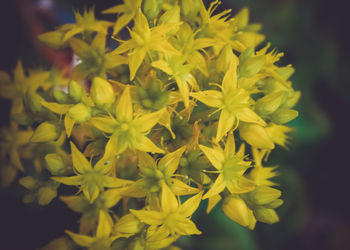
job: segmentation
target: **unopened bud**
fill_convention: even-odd
[[[238,73],[239,77],[250,77],[259,72],[264,64],[265,64],[266,58],[265,54],[260,56],[255,56],[248,59],[242,64],[239,65],[238,69]]]
[[[249,228],[252,229],[255,227],[256,220],[251,209],[248,208],[246,204],[241,198],[231,196],[224,199],[222,207],[224,213],[231,219],[241,225]]]
[[[39,187],[38,194],[38,203],[41,205],[46,205],[50,203],[57,195],[57,189],[52,185],[47,185],[40,188]]]
[[[280,124],[284,124],[294,119],[298,116],[298,111],[290,109],[286,109],[283,108],[279,109],[271,115],[270,119],[275,123]]]
[[[48,154],[45,156],[45,160],[47,168],[51,173],[53,175],[59,175],[65,172],[66,168],[66,165],[60,155],[55,153],[50,153],[52,154]]]
[[[59,136],[59,134],[57,126],[49,122],[44,122],[40,124],[36,129],[30,140],[31,142],[35,143],[48,142],[56,140]]]
[[[53,93],[53,95],[56,101],[59,103],[64,104],[62,103],[67,103],[68,99],[68,95],[63,91],[59,90],[55,90]]]
[[[33,91],[28,91],[25,96],[26,105],[29,109],[31,112],[36,113],[41,111],[42,110],[42,106],[41,103],[43,100],[43,98],[39,95]]]
[[[240,136],[249,144],[252,146],[263,149],[272,149],[274,148],[274,144],[273,142],[268,135],[263,127],[259,125],[250,123],[242,123],[239,127]]]
[[[26,189],[31,190],[35,189],[35,188],[37,185],[38,181],[32,177],[30,176],[25,176],[27,177],[22,177],[24,178],[19,179],[19,184],[26,188]]]
[[[238,29],[242,29],[246,27],[248,25],[249,19],[249,12],[248,8],[244,8],[238,12],[235,16],[234,19],[238,21],[237,22]]]
[[[163,2],[163,0],[143,0],[142,5],[142,11],[145,15],[151,24],[153,21],[158,15],[162,8]]]
[[[79,123],[82,123],[90,119],[91,115],[91,111],[89,107],[88,107],[82,103],[78,103],[71,108],[69,109],[68,114],[71,118]]]
[[[63,40],[65,33],[62,31],[56,30],[58,31],[53,31],[44,33],[39,35],[38,38],[40,41],[51,47],[56,49],[64,47],[65,43]]]
[[[256,102],[255,111],[261,116],[265,116],[270,114],[277,110],[281,104],[285,96],[285,91],[278,91],[280,92],[275,92],[267,95],[261,98]]]
[[[96,105],[102,108],[110,106],[114,101],[115,98],[113,89],[110,83],[104,79],[100,77],[96,77],[93,79],[93,83],[90,90],[90,94],[92,99]]]
[[[261,207],[256,207],[258,208],[254,209],[254,214],[257,220],[264,223],[270,224],[277,223],[279,220],[279,218],[275,210],[267,208]]]
[[[180,7],[177,5],[175,5],[175,6],[168,10],[159,18],[158,23],[159,24],[165,24],[178,23],[180,20]]]
[[[181,8],[181,14],[183,15],[184,19],[190,23],[192,23],[198,15],[199,12],[201,8],[200,0],[181,0],[180,4]]]
[[[264,207],[272,209],[274,209],[280,206],[284,203],[283,200],[279,199],[277,199],[269,203],[264,205]]]
[[[76,81],[72,80],[69,83],[68,88],[69,96],[76,102],[80,102],[82,98],[84,92],[83,87],[79,85]]]
[[[261,205],[267,204],[277,199],[281,196],[281,191],[278,190],[274,188],[266,186],[259,186],[254,190],[249,193],[249,198],[251,199],[254,204]]]

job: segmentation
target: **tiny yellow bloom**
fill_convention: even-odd
[[[241,147],[239,151],[236,154],[235,148],[235,144],[232,132],[228,137],[224,151],[221,147],[210,148],[202,145],[199,145],[200,148],[211,163],[213,167],[217,169],[214,173],[219,173],[215,181],[207,193],[203,197],[203,199],[209,198],[222,192],[226,188],[233,194],[237,194],[249,192],[255,188],[254,184],[250,180],[243,176],[243,175],[248,168],[251,167],[251,162],[243,160],[245,159],[244,151],[244,147]]]

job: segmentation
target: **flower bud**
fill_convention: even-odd
[[[153,20],[157,17],[162,8],[163,2],[163,0],[143,0],[142,5],[142,11],[147,18],[149,22],[153,24]]]
[[[63,40],[63,38],[65,34],[65,32],[58,30],[55,31],[47,32],[39,35],[38,38],[40,41],[51,47],[56,49],[64,47],[65,43],[66,44]]]
[[[57,189],[52,185],[45,185],[47,186],[40,187],[38,191],[38,203],[41,205],[48,205],[57,195]]]
[[[270,116],[271,121],[278,124],[284,124],[294,119],[298,116],[298,111],[290,109],[286,109],[282,108],[280,109],[279,109]]]
[[[265,209],[266,208],[274,209],[280,206],[284,203],[283,200],[279,199],[275,199],[275,200],[269,203],[264,205]]]
[[[250,199],[254,204],[261,205],[267,204],[277,199],[281,196],[281,191],[278,190],[274,188],[266,186],[257,186],[256,189],[248,193]]]
[[[268,135],[263,127],[259,125],[250,123],[245,123],[241,122],[239,128],[240,136],[249,144],[252,146],[263,149],[272,149],[274,148],[274,144],[273,142]]]
[[[79,123],[82,123],[90,119],[91,115],[91,111],[89,107],[88,107],[82,103],[78,103],[71,108],[69,109],[68,114],[71,118]]]
[[[254,210],[254,214],[257,220],[264,223],[270,224],[277,223],[279,220],[279,218],[275,210],[262,207],[258,207]]]
[[[49,171],[50,171],[52,175],[59,175],[65,172],[66,168],[66,165],[60,155],[55,153],[50,153],[52,154],[47,154],[45,157],[46,166]]]
[[[265,116],[270,114],[277,110],[281,104],[285,96],[285,91],[278,91],[280,92],[275,92],[267,95],[261,98],[256,102],[255,111],[261,116]]]
[[[246,27],[248,25],[249,19],[249,12],[248,8],[244,8],[238,12],[235,16],[234,19],[238,21],[237,22],[238,29],[242,29]]]
[[[183,15],[184,19],[190,23],[192,23],[198,15],[199,12],[201,8],[200,0],[181,0],[180,4],[181,10],[181,14]]]
[[[282,78],[282,79],[287,80],[288,80],[295,71],[293,67],[290,66],[292,65],[288,65],[288,66],[278,68],[276,71]]]
[[[38,181],[31,176],[27,176],[25,177],[24,177],[20,179],[19,180],[20,185],[21,185],[26,188],[26,189],[31,190],[35,189],[36,185],[37,187]]]
[[[97,106],[102,108],[110,106],[114,101],[115,98],[113,89],[110,83],[104,79],[100,77],[94,77],[93,82],[90,90],[90,94],[92,99]]]
[[[265,64],[266,58],[265,54],[260,56],[255,56],[248,59],[238,66],[238,73],[239,77],[250,77],[259,72],[264,64]]]
[[[26,107],[28,107],[31,112],[34,113],[40,112],[42,110],[42,106],[41,103],[43,99],[42,97],[33,91],[28,91],[25,96],[25,101]]]
[[[73,100],[75,102],[80,102],[82,98],[84,92],[83,87],[79,85],[76,81],[72,80],[69,83],[68,87],[68,91],[69,95]]]
[[[53,93],[53,95],[56,101],[59,103],[64,104],[62,103],[67,103],[68,99],[68,95],[63,91],[59,90],[55,90]]]
[[[290,108],[294,107],[299,100],[301,96],[301,92],[299,91],[291,91],[287,98],[282,103],[281,107],[286,108]]]
[[[56,140],[59,136],[59,130],[57,126],[49,122],[44,122],[40,124],[36,129],[30,140],[33,144],[34,143],[48,142]]]
[[[180,20],[180,7],[177,5],[175,5],[175,6],[168,10],[159,18],[158,23],[159,24],[165,24],[178,23]]]
[[[231,219],[241,225],[250,228],[248,229],[253,229],[255,226],[256,220],[251,209],[248,208],[246,204],[241,198],[230,196],[231,197],[226,197],[223,202],[222,209],[225,214]]]
[[[237,62],[235,63],[238,63],[238,59],[234,54],[231,46],[230,45],[226,45],[221,51],[217,59],[216,64],[216,69],[218,72],[225,73],[228,69],[233,60]]]

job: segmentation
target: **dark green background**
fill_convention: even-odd
[[[289,125],[296,127],[289,151],[279,149],[274,151],[270,158],[271,162],[280,166],[279,170],[281,174],[278,178],[285,202],[278,210],[281,220],[279,224],[269,225],[259,223],[254,231],[250,231],[236,224],[223,215],[219,206],[209,216],[205,216],[204,205],[195,215],[196,222],[203,235],[195,237],[183,237],[178,243],[183,249],[250,250],[283,250],[296,249],[339,250],[348,249],[350,245],[349,186],[349,139],[348,126],[350,56],[349,17],[346,1],[335,0],[331,1],[321,0],[223,0],[224,8],[233,8],[233,14],[246,5],[250,10],[252,22],[263,23],[263,32],[274,48],[285,53],[282,64],[291,64],[296,68],[296,72],[292,78],[295,89],[302,90],[302,97],[297,107],[301,115]],[[57,201],[47,207],[25,206],[21,204],[21,190],[13,185],[7,190],[2,190],[0,195],[0,233],[2,249],[34,249],[61,235],[64,229],[76,230],[76,222],[80,216],[70,211],[65,205]],[[28,23],[23,23],[23,2],[29,3],[33,1],[17,0],[3,2],[0,9],[0,26],[1,30],[0,49],[0,68],[7,70],[14,68],[17,58],[22,58],[26,66],[35,66],[46,61],[36,49],[28,31]],[[85,4],[90,5],[93,1],[57,1],[62,13],[70,13],[72,6],[80,8]],[[8,102],[1,100],[1,125],[6,125],[8,121]],[[118,1],[100,0],[95,3],[97,11],[113,5]]]

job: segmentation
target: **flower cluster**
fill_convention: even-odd
[[[262,166],[268,155],[277,146],[287,147],[291,128],[285,125],[299,114],[293,108],[300,96],[300,92],[293,89],[289,79],[294,71],[291,65],[280,67],[275,65],[284,54],[269,49],[270,44],[261,45],[265,38],[260,32],[260,24],[249,24],[249,12],[245,8],[232,17],[231,10],[216,12],[220,2],[215,0],[207,8],[201,0],[124,0],[124,3],[105,10],[103,14],[117,15],[116,23],[97,20],[93,9],[75,13],[76,23],[64,25],[39,36],[39,40],[54,48],[71,48],[79,60],[70,74],[38,69],[24,70],[20,61],[11,75],[0,71],[0,97],[12,100],[10,128],[1,130],[1,186],[8,186],[20,172],[19,182],[27,191],[23,201],[46,205],[56,197],[62,186],[71,186],[71,196],[58,196],[70,209],[82,214],[78,233],[65,231],[76,244],[89,249],[161,249],[170,246],[182,235],[193,235],[202,233],[190,218],[204,199],[208,199],[207,214],[219,203],[225,215],[241,225],[253,230],[257,221],[271,224],[280,220],[274,209],[282,204],[281,193],[270,179],[276,176],[275,167]],[[47,248],[60,246],[62,250],[70,247],[63,238],[51,242]],[[106,44],[106,40],[117,45],[112,50]]]

